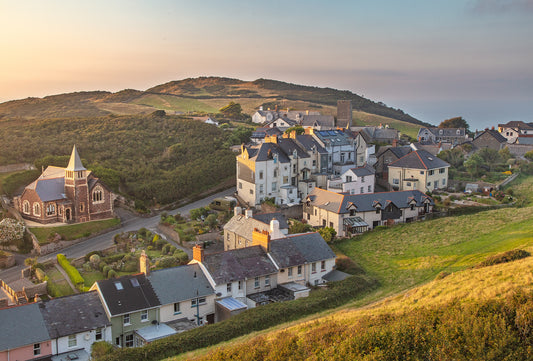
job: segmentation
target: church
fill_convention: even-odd
[[[14,198],[15,206],[21,214],[23,218],[45,224],[58,222],[67,223],[74,223],[111,218],[114,216],[113,207],[114,195],[102,182],[83,166],[75,145],[74,146],[67,168],[48,166],[43,172],[39,178],[26,187],[20,196]]]

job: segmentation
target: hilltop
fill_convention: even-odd
[[[149,114],[156,110],[164,110],[175,114],[188,113],[215,113],[231,100],[241,104],[245,113],[251,114],[261,105],[266,108],[278,106],[282,108],[305,109],[317,110],[325,114],[336,114],[337,99],[352,99],[356,122],[364,123],[369,114],[384,117],[381,121],[402,121],[420,126],[426,124],[400,110],[389,107],[383,103],[373,101],[348,91],[299,85],[274,80],[260,79],[249,81],[218,77],[200,77],[168,82],[143,91],[128,89],[113,93],[104,91],[80,92],[48,96],[43,98],[30,98],[0,103],[0,120],[19,119],[32,119],[105,116],[111,114]]]

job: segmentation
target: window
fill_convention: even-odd
[[[273,177],[277,177],[278,176],[278,172],[276,168],[273,173]]]
[[[266,277],[265,275],[265,281],[264,279],[265,286],[270,286],[270,277],[268,274]]]
[[[430,176],[434,174],[434,170],[429,170],[428,173],[429,177]]]
[[[334,227],[333,222],[329,222],[329,227],[332,228]]]
[[[399,179],[395,179],[397,178],[393,179],[393,184],[395,185],[399,185]]]
[[[28,201],[26,199],[23,203],[23,211],[25,214],[29,214],[30,212],[30,205]]]
[[[55,205],[53,204],[48,204],[46,208],[46,214],[49,215],[54,215],[55,213]]]
[[[273,192],[277,191],[277,182],[272,182],[272,190]]]
[[[346,176],[346,182],[352,182],[352,176]]]
[[[371,193],[372,191],[372,187],[370,184],[368,187],[368,192]]]
[[[294,268],[290,267],[287,269],[288,273],[288,277],[292,277],[293,275],[293,269]]]
[[[133,334],[130,334],[125,336],[125,346],[128,347],[133,347],[134,345],[134,338]]]
[[[427,185],[428,187],[431,186],[431,182],[428,182]]]
[[[241,290],[242,288],[242,281],[238,281],[238,290]]]
[[[193,299],[191,301],[191,307],[196,307],[198,301],[198,305],[201,305],[206,303],[206,298],[204,297],[199,297],[201,298]]]
[[[413,210],[414,210],[414,206],[415,207],[413,202],[410,206],[410,209]]]
[[[297,171],[297,166],[295,163],[293,166],[293,173],[296,173]]]
[[[35,216],[39,216],[41,215],[40,204],[38,203],[34,203],[33,206],[33,212]]]
[[[80,206],[80,212],[84,212],[84,203],[81,203]]]
[[[76,335],[69,335],[68,338],[68,348],[77,346],[77,342]]]
[[[325,271],[326,269],[326,263],[323,259],[323,261],[321,261],[321,271]]]
[[[351,216],[355,216],[356,214],[356,210],[354,209],[350,209],[349,211],[349,215]]]
[[[253,190],[251,189],[250,188],[249,192],[252,196],[253,194]]]
[[[263,171],[260,171],[259,174],[259,179],[263,179]]]
[[[93,203],[100,203],[104,201],[103,194],[103,190],[102,188],[98,186],[93,191],[92,195],[92,199]]]
[[[98,341],[103,339],[103,334],[102,329],[97,329],[95,333],[95,341]]]
[[[148,310],[145,310],[141,311],[141,322],[145,322],[148,321]]]
[[[259,288],[260,286],[260,284],[259,277],[255,277],[254,284],[254,288]]]
[[[420,171],[420,175],[424,175],[424,171],[422,171],[424,170]]]
[[[302,267],[300,264],[297,269],[297,273],[299,276],[302,275]]]
[[[379,214],[381,210],[378,206],[376,209],[376,214]]]
[[[361,182],[364,183],[365,182],[365,178],[363,175],[361,178]]]
[[[239,189],[242,189],[242,182],[239,182]]]
[[[441,174],[445,173],[445,168],[441,168],[440,170],[439,168],[439,173]]]
[[[40,343],[36,343],[38,344],[34,344],[33,351],[34,356],[36,355],[40,355],[41,353],[41,348]]]
[[[259,193],[262,194],[264,190],[263,184],[260,184],[259,189]]]
[[[407,182],[406,184],[409,188],[411,186],[411,182]]]
[[[227,293],[231,293],[232,291],[232,285],[231,283],[227,283]]]
[[[343,164],[345,160],[345,153],[341,153],[340,156],[340,160]]]
[[[326,219],[323,219],[322,223],[323,227],[326,227],[327,222]]]
[[[115,342],[116,345],[119,346],[121,345],[120,338],[121,337],[116,337]]]
[[[442,179],[442,185],[444,186],[446,183],[446,179]]]
[[[130,314],[125,314],[123,317],[123,324],[126,325],[130,325]]]
[[[317,216],[317,210],[315,207],[314,211],[314,215]]]
[[[364,192],[364,187],[360,187],[360,193],[363,194]]]
[[[316,273],[316,263],[312,263],[311,271],[312,273]]]
[[[288,184],[288,176],[283,176],[283,184]]]
[[[312,166],[315,167],[316,167],[316,160],[313,160],[312,162]]]

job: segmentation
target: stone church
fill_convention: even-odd
[[[114,216],[113,209],[114,194],[102,182],[83,166],[75,145],[74,146],[67,168],[48,166],[43,172],[39,178],[25,188],[22,194],[14,199],[15,206],[24,218],[41,223],[53,223],[57,222],[74,223],[111,218]]]

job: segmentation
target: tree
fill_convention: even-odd
[[[475,177],[476,176],[480,175],[483,164],[484,166],[484,161],[482,157],[477,153],[475,153],[468,159],[464,162],[464,165],[470,174]]]
[[[506,161],[513,157],[508,147],[505,147],[498,152],[503,161]]]
[[[213,213],[207,216],[205,220],[206,223],[211,229],[215,227],[218,223],[218,219],[217,214]]]
[[[468,133],[469,129],[469,125],[466,121],[466,120],[461,117],[455,117],[443,121],[439,124],[439,128],[464,128]]]
[[[497,163],[501,163],[502,159],[500,155],[497,150],[487,148],[483,148],[476,153],[483,159],[484,162],[488,167],[490,171]]]
[[[319,228],[318,232],[327,243],[329,243],[335,239],[336,233],[335,229],[331,227],[325,227],[320,229]]]
[[[300,135],[305,133],[305,129],[302,126],[298,125],[297,126],[291,127],[285,130],[286,135],[287,134],[289,134],[293,131],[295,131],[297,135]]]
[[[24,263],[25,265],[30,267],[30,272],[34,271],[33,270],[33,268],[37,263],[37,257],[36,257],[25,258]]]
[[[455,168],[458,168],[462,166],[464,162],[464,155],[462,151],[459,147],[455,147],[455,148],[448,150],[444,150],[440,152],[437,156],[441,159],[447,162]]]
[[[232,118],[237,118],[237,119],[241,118],[242,114],[242,108],[240,104],[232,101],[229,104],[219,109],[219,111],[225,116],[223,117]]]
[[[313,227],[308,224],[306,224],[294,219],[292,219],[291,221],[290,219],[289,233],[292,234],[303,233],[313,231]]]
[[[199,220],[208,216],[208,211],[206,208],[202,207],[199,208],[190,210],[190,216],[192,220]]]

